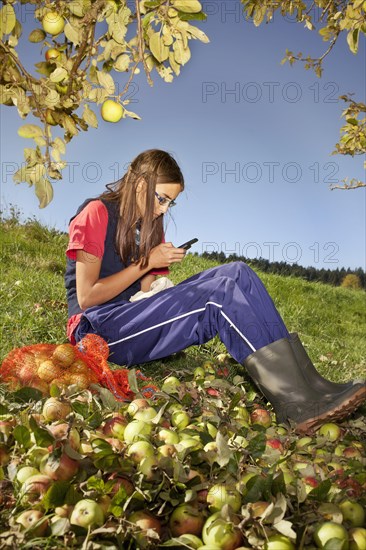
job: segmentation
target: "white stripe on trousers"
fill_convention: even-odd
[[[165,325],[181,319],[194,314],[205,311],[207,305],[213,305],[219,308],[222,309],[223,306],[214,302],[206,302],[205,307],[194,310],[157,324],[133,334],[120,339],[114,342],[109,343],[108,346],[110,347],[138,336],[154,329]],[[224,312],[221,310],[220,312],[222,316],[226,319],[229,324],[239,335],[246,343],[251,349],[255,353],[256,349],[246,337],[242,333]]]

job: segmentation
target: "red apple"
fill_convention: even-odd
[[[201,534],[205,519],[202,513],[198,509],[198,508],[188,503],[184,503],[175,508],[172,513],[169,520],[169,527],[173,537],[177,537],[184,534],[192,534],[198,536]]]
[[[138,546],[146,547],[147,539],[146,535],[148,530],[153,529],[158,535],[160,537],[162,533],[162,527],[160,521],[150,513],[140,510],[134,512],[127,518],[129,523],[135,525],[138,529],[134,529],[134,537]],[[153,540],[156,542],[156,539]]]
[[[60,457],[58,466],[55,467],[53,463],[49,459],[49,455],[45,455],[42,459],[40,465],[40,469],[41,473],[48,476],[52,479],[56,481],[69,481],[75,476],[79,469],[79,462],[71,458],[64,452]]]
[[[31,509],[23,512],[17,517],[16,522],[22,525],[25,529],[29,529],[34,537],[43,537],[48,529],[48,520],[44,516],[43,512],[36,510]]]
[[[57,60],[60,56],[60,51],[54,48],[49,48],[45,53],[45,57],[46,61],[51,62],[53,62]]]
[[[55,424],[48,426],[49,431],[50,431],[56,440],[62,440],[67,439],[71,447],[75,450],[79,450],[80,446],[80,437],[78,432],[76,428],[72,427],[69,430],[69,424],[65,423],[58,423],[60,424]]]
[[[106,421],[103,427],[103,433],[108,436],[115,437],[123,441],[124,437],[125,428],[127,425],[127,421],[124,417],[120,416],[116,416]]]
[[[40,474],[29,477],[23,484],[20,492],[22,504],[33,503],[41,499],[45,494],[50,487],[53,481],[49,476]]]
[[[264,426],[266,428],[270,427],[272,423],[272,420],[270,414],[266,409],[262,408],[257,408],[252,411],[250,415],[250,419],[252,424],[256,424]]]

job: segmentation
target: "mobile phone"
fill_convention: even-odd
[[[185,248],[183,249],[188,250],[192,245],[198,241],[198,238],[194,238],[190,240],[179,246],[178,248]]]

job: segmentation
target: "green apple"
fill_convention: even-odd
[[[130,403],[129,404],[127,408],[127,414],[133,417],[136,413],[137,412],[150,407],[150,406],[147,400],[142,398],[139,398],[134,400]]]
[[[164,381],[161,388],[162,391],[168,393],[168,394],[177,392],[178,388],[180,388],[181,384],[180,380],[177,377],[173,376],[168,376]]]
[[[187,534],[182,535],[177,538],[177,542],[178,542],[182,543],[183,547],[187,547],[196,550],[203,545],[203,543],[201,539],[195,535],[187,533]]]
[[[356,528],[350,529],[349,533],[350,539],[350,541],[349,550],[366,550],[366,529],[364,528],[358,527]]]
[[[34,475],[39,475],[40,471],[37,469],[33,467],[29,466],[24,466],[18,470],[16,475],[16,479],[22,484],[30,477]]]
[[[62,16],[58,12],[54,11],[48,11],[44,16],[42,20],[42,26],[44,31],[49,34],[54,35],[58,35],[64,30],[65,22]]]
[[[174,431],[166,428],[161,428],[163,429],[160,429],[157,435],[157,439],[169,445],[175,444],[179,442],[179,438],[178,434]]]
[[[209,517],[204,524],[202,531],[202,539],[207,548],[213,549],[218,546],[221,550],[225,550],[237,548],[242,543],[242,534],[235,524],[221,517],[221,512],[217,512]]]
[[[140,463],[144,458],[149,457],[154,455],[154,448],[151,443],[147,441],[142,440],[140,441],[136,441],[128,447],[126,452],[126,456],[130,457],[136,464]]]
[[[318,434],[324,437],[329,441],[333,442],[339,439],[341,435],[341,430],[340,428],[337,424],[333,423],[324,423],[317,431]]]
[[[353,527],[362,527],[365,523],[365,511],[362,505],[358,502],[347,499],[338,504],[342,512],[344,520],[349,522]]]
[[[264,545],[264,550],[295,550],[295,546],[294,545],[289,538],[284,535],[280,534],[269,536]]]
[[[230,506],[233,512],[238,512],[241,507],[241,495],[236,489],[225,484],[214,484],[210,489],[207,496],[207,501],[209,508],[210,512],[216,512],[220,511],[225,504]]]
[[[70,519],[70,523],[73,525],[77,525],[87,529],[87,528],[92,527],[98,527],[102,526],[105,520],[103,511],[101,506],[96,502],[91,499],[83,499],[77,502],[72,512]]]
[[[171,416],[171,424],[179,430],[182,430],[187,427],[190,423],[190,417],[188,413],[187,412],[182,410],[183,411],[174,411]]]
[[[61,401],[61,400],[55,397],[50,397],[45,401],[42,412],[44,419],[48,422],[52,422],[56,420],[65,420],[67,416],[71,413],[72,409],[69,403],[65,401]]]
[[[124,439],[126,443],[132,443],[135,441],[146,439],[151,435],[152,429],[152,425],[148,423],[141,420],[133,420],[125,426],[124,435]]]
[[[338,549],[341,542],[341,546],[340,550],[349,550],[348,534],[346,529],[341,525],[337,523],[329,521],[321,524],[315,529],[313,536],[315,542],[318,548],[322,549],[332,539],[337,539],[337,547]]]
[[[157,413],[157,412],[154,408],[150,406],[138,411],[134,414],[134,419],[142,420],[146,422],[156,417]]]
[[[116,123],[116,122],[120,121],[123,116],[124,112],[123,106],[119,103],[115,101],[108,99],[103,102],[101,109],[101,115],[104,120],[108,122]]]

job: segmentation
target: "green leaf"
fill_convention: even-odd
[[[243,499],[243,503],[255,502],[261,499],[265,486],[265,480],[260,475],[256,475],[249,480],[247,484],[247,488],[248,490],[246,494]]]
[[[70,486],[70,481],[55,481],[48,490],[42,500],[42,503],[46,510],[54,508],[58,506],[62,506],[65,502],[65,498]]]
[[[346,120],[348,124],[350,124],[354,126],[358,126],[358,120],[354,118],[347,118]]]
[[[252,457],[253,455],[253,458],[257,458],[261,457],[264,452],[266,445],[266,438],[264,433],[258,433],[258,435],[252,438],[249,443],[247,450]]]
[[[207,19],[207,15],[206,14],[202,12],[194,14],[191,14],[182,12],[178,12],[179,18],[183,21],[195,20],[204,21]]]
[[[357,54],[358,49],[359,35],[359,29],[353,29],[355,30],[349,32],[347,35],[347,42],[352,53]]]
[[[20,137],[27,138],[42,137],[44,136],[42,128],[36,125],[31,124],[27,124],[22,126],[18,128],[18,134]]]
[[[164,44],[162,39],[159,33],[155,32],[150,36],[149,43],[149,47],[153,55],[160,63],[168,59],[169,53],[169,48]]]
[[[326,479],[323,481],[316,487],[309,492],[308,497],[312,497],[319,501],[321,501],[325,500],[331,488],[332,484],[332,483],[330,479]]]
[[[16,23],[16,16],[14,10],[12,6],[7,4],[1,8],[0,13],[0,34],[1,38],[4,34],[10,34],[14,28]]]
[[[36,444],[41,447],[48,447],[48,446],[53,444],[55,440],[55,439],[51,433],[46,429],[39,427],[33,417],[31,417],[29,422],[30,426],[35,438]]]
[[[26,448],[30,447],[32,443],[31,442],[30,434],[28,428],[22,425],[19,425],[14,428],[13,432],[13,436],[18,443],[25,448]]]
[[[20,402],[27,403],[31,401],[39,401],[42,397],[42,393],[41,391],[34,388],[26,387],[25,387],[18,390],[13,394],[13,397],[16,402]]]

